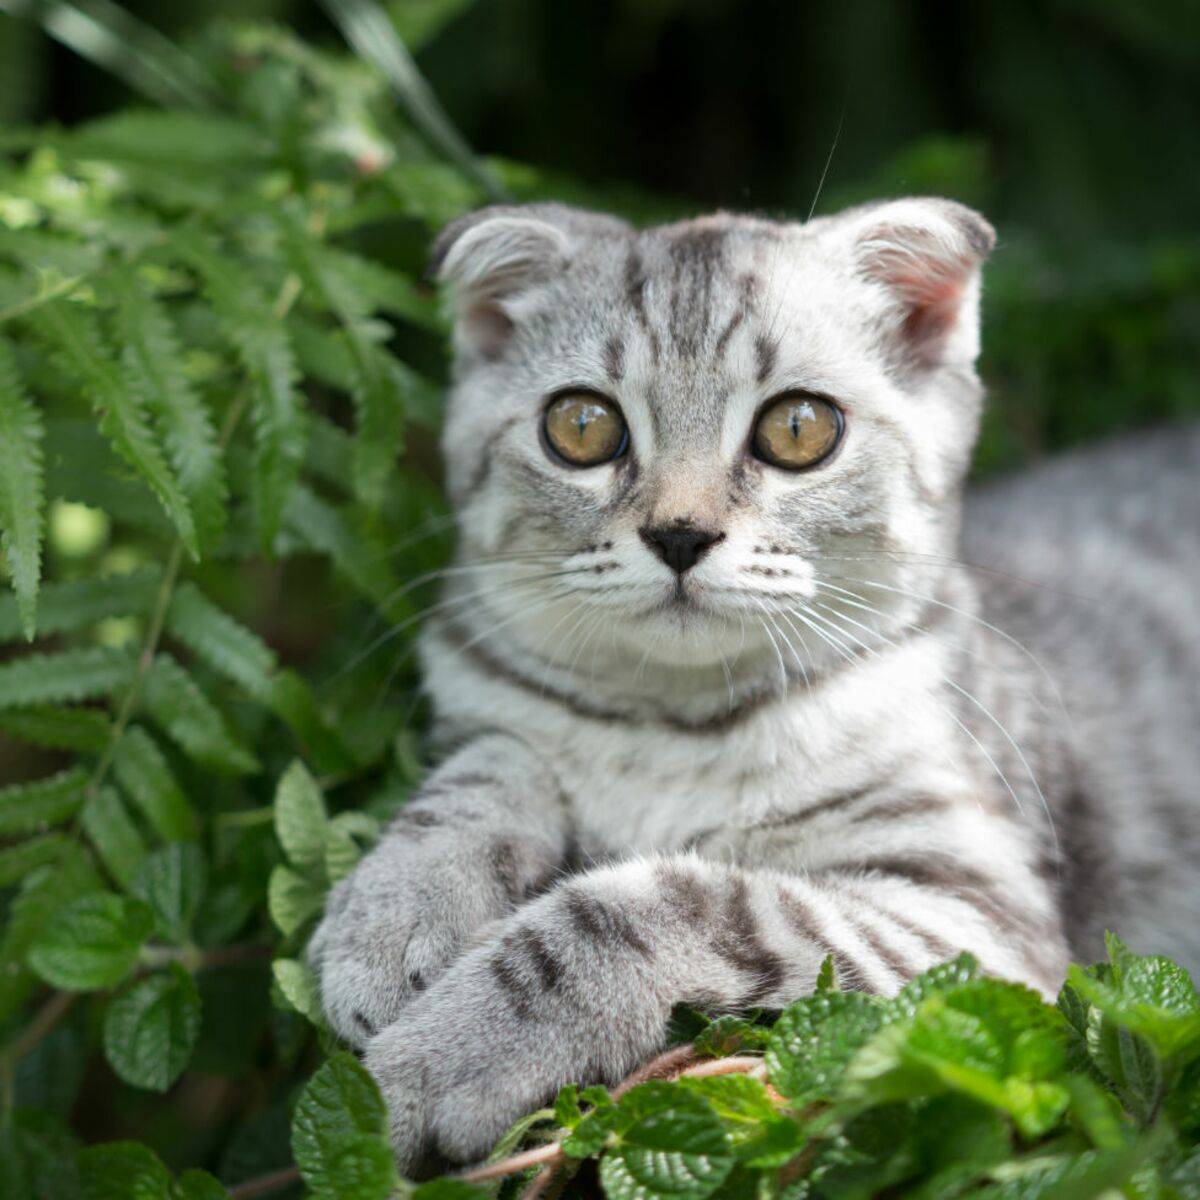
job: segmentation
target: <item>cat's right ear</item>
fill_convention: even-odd
[[[556,225],[515,208],[492,207],[468,214],[447,226],[434,243],[428,274],[448,286],[456,310],[456,341],[460,347],[492,361],[501,356],[513,332],[513,320],[507,305],[520,293],[551,277],[564,267],[569,258],[570,242],[567,233]]]

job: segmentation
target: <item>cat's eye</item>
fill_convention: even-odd
[[[797,470],[817,465],[831,454],[841,438],[843,427],[843,418],[837,406],[819,397],[802,394],[791,394],[779,398],[767,406],[760,415],[753,434],[753,449],[756,456],[767,463],[786,470]]]
[[[575,466],[590,467],[609,462],[621,456],[628,446],[628,431],[622,414],[615,402],[589,392],[562,393],[552,401],[545,411],[543,429],[546,442],[555,455]]]

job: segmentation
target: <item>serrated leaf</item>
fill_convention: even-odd
[[[348,875],[364,853],[364,843],[369,846],[379,839],[380,823],[366,812],[342,812],[326,824],[323,864],[326,877],[331,884]]]
[[[306,963],[292,959],[275,959],[272,964],[272,972],[281,994],[293,1010],[300,1013],[320,1029],[326,1027],[316,977]]]
[[[38,627],[41,636],[74,632],[88,628],[107,617],[146,614],[151,610],[160,580],[160,572],[151,568],[142,568],[127,573],[45,584],[40,594]],[[0,597],[0,641],[14,639],[19,631],[15,605],[8,605],[8,597]]]
[[[928,996],[954,989],[976,977],[978,973],[978,964],[975,958],[966,952],[951,960],[938,964],[909,981],[889,1002],[889,1019],[906,1019],[913,1016],[921,1002]]]
[[[656,1200],[667,1195],[675,1200],[702,1200],[718,1188],[734,1166],[735,1156],[717,1115],[704,1098],[681,1087],[642,1085],[653,1090],[634,1095],[642,1089],[634,1088],[622,1098],[621,1107],[638,1114],[632,1124],[620,1131],[617,1142],[605,1155],[600,1164],[600,1178],[606,1194],[612,1200]]]
[[[75,1137],[60,1119],[46,1112],[16,1109],[0,1127],[0,1195],[9,1200],[70,1200],[79,1195],[80,1180],[76,1165],[77,1143]]]
[[[251,413],[255,434],[253,486],[260,541],[263,551],[270,554],[298,477],[307,441],[307,415],[296,385],[299,377],[287,329],[253,276],[215,244],[198,236],[188,236],[179,240],[179,249],[203,279],[206,293],[221,322],[221,330],[238,352],[251,390]]]
[[[114,986],[127,976],[136,963],[143,943],[153,929],[153,914],[143,903],[102,891],[79,897],[51,917],[29,953],[28,963],[42,979],[54,986],[72,991],[87,991]]]
[[[19,882],[30,872],[41,866],[57,861],[69,843],[67,838],[56,832],[0,848],[0,888],[9,887]]]
[[[42,705],[98,699],[127,688],[134,678],[135,664],[133,656],[127,650],[108,647],[92,647],[49,654],[29,654],[0,665],[0,708],[29,708]]]
[[[41,551],[45,528],[45,484],[43,454],[44,429],[39,413],[23,389],[10,344],[0,335],[0,543],[12,580],[23,633],[31,641],[36,629],[36,602],[41,570]]]
[[[158,930],[165,939],[180,946],[188,941],[193,918],[203,898],[207,884],[207,859],[196,845],[177,843],[154,850],[141,862],[131,881],[131,893],[146,903],[155,914]]]
[[[292,1126],[292,1151],[306,1185],[318,1200],[386,1200],[398,1183],[387,1137],[388,1124],[386,1108],[376,1083],[350,1054],[340,1053],[330,1058],[308,1082],[297,1103]],[[375,1154],[364,1150],[366,1141],[374,1142],[386,1150],[391,1171],[387,1179],[374,1170]],[[342,1175],[348,1153],[372,1163],[368,1170],[349,1179]]]
[[[844,1069],[858,1050],[869,1041],[883,1022],[886,1011],[882,1003],[873,997],[857,992],[825,992],[797,1001],[784,1010],[770,1035],[765,1056],[770,1081],[780,1092],[796,1101],[831,1099],[837,1094]]]
[[[323,797],[317,784],[302,762],[295,760],[289,766],[281,778],[275,794],[274,807],[275,829],[284,853],[292,864],[303,869],[319,867],[324,861],[326,837],[327,813]]]
[[[123,790],[136,805],[159,836],[166,841],[185,841],[195,836],[196,823],[193,812],[162,751],[151,735],[138,725],[131,725],[116,744],[113,755],[113,771]]]
[[[119,795],[114,788],[103,786],[89,797],[81,812],[81,823],[100,859],[111,876],[125,889],[129,888],[135,872],[147,853],[145,843],[129,816]]]
[[[80,1152],[78,1160],[83,1200],[173,1200],[170,1173],[149,1147],[136,1142],[115,1142],[85,1148]]]
[[[224,465],[210,413],[204,401],[181,368],[183,353],[168,313],[147,288],[127,270],[113,274],[108,283],[116,298],[115,328],[121,346],[124,381],[140,397],[153,419],[182,488],[190,501],[200,544],[212,546],[225,528],[227,493]]]
[[[143,690],[143,708],[150,717],[167,732],[186,754],[199,764],[232,774],[249,774],[258,770],[258,764],[252,753],[237,739],[222,715],[188,673],[171,656],[159,654],[146,675]]]
[[[217,672],[239,684],[252,697],[261,700],[268,696],[276,663],[275,655],[259,637],[238,623],[210,600],[193,584],[184,582],[176,590],[167,613],[166,629]]]
[[[73,817],[83,806],[89,776],[82,768],[76,767],[31,783],[14,785],[0,790],[0,835],[24,834],[40,832]]]
[[[0,732],[14,739],[25,741],[51,749],[101,752],[109,740],[109,722],[105,714],[93,709],[50,706],[43,706],[22,710],[0,711]]]
[[[162,450],[143,400],[129,385],[120,364],[105,341],[92,314],[78,305],[57,301],[41,307],[34,316],[37,327],[51,347],[60,366],[73,378],[98,413],[100,430],[158,498],[192,558],[198,558],[199,546],[190,503]]]
[[[103,1038],[106,1058],[117,1074],[129,1084],[151,1091],[165,1092],[182,1072],[191,1056],[199,1035],[201,1020],[200,996],[190,975],[179,964],[169,964],[167,968],[135,982],[119,994],[109,1006],[105,1016]]]
[[[179,1200],[230,1200],[230,1193],[221,1185],[219,1181],[207,1172],[197,1169],[187,1169],[180,1175],[177,1184]]]
[[[824,958],[819,968],[814,990],[818,992],[841,990],[837,976],[836,965],[832,952]]]
[[[283,865],[277,865],[271,872],[268,885],[268,907],[272,920],[285,936],[290,936],[322,911],[326,889]]]
[[[697,1054],[710,1057],[722,1057],[765,1049],[769,1036],[769,1030],[761,1026],[756,1026],[742,1018],[726,1014],[710,1022],[692,1041]]]

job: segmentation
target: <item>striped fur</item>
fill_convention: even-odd
[[[449,228],[434,255],[456,303],[456,378],[442,443],[460,532],[458,558],[421,644],[444,760],[378,846],[335,891],[311,948],[331,1024],[365,1054],[389,1101],[402,1166],[478,1157],[511,1120],[569,1081],[614,1081],[658,1048],[674,1003],[717,1010],[780,1005],[809,990],[827,953],[853,985],[887,994],[930,964],[970,948],[989,970],[1054,993],[1070,953],[1094,954],[1102,927],[1116,924],[1141,948],[1200,962],[1192,866],[1199,839],[1200,429],[1128,440],[987,490],[960,502],[982,395],[974,373],[980,265],[993,241],[983,218],[946,201],[878,204],[803,226],[721,215],[638,233],[615,219],[552,206],[486,210]],[[846,413],[844,442],[822,467],[789,475],[749,455],[750,430],[763,403],[793,388],[835,399]],[[617,400],[630,428],[630,451],[615,464],[571,470],[547,456],[537,430],[548,395],[582,386]],[[683,522],[722,535],[695,568],[678,577],[646,547],[638,530]]]

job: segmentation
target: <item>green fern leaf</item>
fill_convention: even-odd
[[[152,609],[161,574],[154,568],[144,568],[121,575],[88,578],[46,585],[42,590],[39,603],[39,632],[43,636],[75,632],[92,626],[104,618],[115,616],[146,615]],[[8,597],[0,596],[0,642],[14,640],[20,633],[18,608]]]
[[[166,842],[189,840],[195,836],[196,826],[194,815],[183,791],[175,778],[165,755],[153,737],[140,726],[135,725],[128,728],[114,749],[113,768],[117,780],[124,792],[140,810],[157,834]]]
[[[371,311],[387,312],[439,333],[445,331],[445,323],[436,300],[430,295],[419,290],[412,279],[377,262],[327,244],[314,243],[313,251],[324,277],[335,282],[339,292],[356,298],[355,304],[364,314]]]
[[[138,866],[146,856],[146,846],[116,790],[110,787],[102,787],[89,797],[82,811],[82,825],[101,861],[111,876],[123,889],[128,890]]]
[[[206,294],[221,323],[222,331],[237,351],[250,384],[255,442],[253,488],[259,538],[265,553],[271,552],[304,457],[307,438],[307,417],[297,387],[298,372],[286,327],[253,276],[226,254],[198,235],[190,234],[178,240],[179,251],[203,278]]]
[[[11,575],[23,634],[32,641],[36,626],[36,604],[41,565],[41,549],[44,532],[45,488],[42,451],[43,428],[39,413],[22,389],[9,343],[0,337],[0,544]]]
[[[33,708],[0,712],[0,732],[12,738],[52,749],[88,752],[101,752],[107,743],[110,735],[109,721],[105,714],[95,709],[72,707],[42,706]]]
[[[210,601],[194,584],[184,583],[177,588],[168,610],[166,629],[217,672],[241,686],[250,696],[262,702],[269,696],[272,676],[276,668],[275,655],[263,641]]]
[[[158,655],[146,676],[143,693],[143,704],[146,712],[180,747],[186,754],[201,765],[232,774],[247,774],[258,770],[257,760],[233,733],[223,716],[188,673],[169,655]]]
[[[43,306],[32,318],[39,331],[52,348],[58,363],[76,382],[100,416],[99,427],[118,452],[156,494],[193,560],[199,557],[197,536],[189,501],[166,458],[153,431],[145,404],[103,337],[93,314],[73,304],[61,301]]]
[[[199,538],[203,545],[213,546],[224,530],[228,493],[222,456],[209,410],[183,370],[183,355],[168,313],[128,270],[115,276],[112,281],[116,302],[115,325],[126,378],[151,412],[181,485],[190,500]]]
[[[0,665],[0,709],[33,707],[42,705],[78,702],[107,696],[130,686],[135,672],[135,658],[127,650],[111,647],[92,647],[49,654],[30,654]]]
[[[57,861],[64,852],[64,848],[71,844],[69,839],[60,833],[49,833],[17,844],[0,849],[0,888],[6,888],[18,883],[30,873],[40,867]]]
[[[89,775],[82,768],[76,767],[34,782],[15,785],[0,789],[0,835],[9,835],[34,833],[72,818],[83,805]]]

